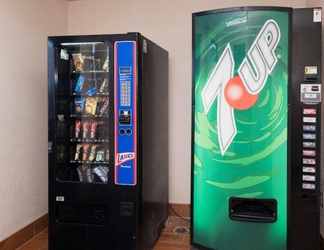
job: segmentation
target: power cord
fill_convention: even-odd
[[[180,215],[174,210],[170,204],[168,204],[168,205],[173,212],[180,218],[186,221],[190,222],[190,219],[185,218]]]

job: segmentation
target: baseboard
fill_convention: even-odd
[[[24,244],[43,231],[48,227],[48,214],[45,214],[45,215],[41,217],[17,232],[0,243],[0,249],[3,250],[14,250],[18,248]]]
[[[180,216],[186,218],[190,218],[190,204],[169,204],[168,215],[171,216]]]

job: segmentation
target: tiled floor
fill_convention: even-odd
[[[187,231],[183,229],[189,229],[190,225],[189,221],[182,219],[178,217],[169,217],[166,227],[164,228],[152,250],[190,250],[190,233],[180,234]],[[48,250],[48,233],[47,229],[46,229],[31,240],[16,250]],[[175,230],[181,233],[175,233]]]
[[[178,217],[169,217],[166,227],[164,228],[157,241],[153,248],[153,250],[189,250],[190,248],[190,234],[189,230],[190,226],[190,222],[187,220],[182,219]],[[188,229],[188,233],[183,234],[179,234],[175,233],[175,229],[179,229],[181,233],[183,228]]]
[[[17,249],[22,250],[48,250],[48,233],[47,229],[45,230],[36,236],[25,244],[19,248]]]

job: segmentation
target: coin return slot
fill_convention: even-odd
[[[131,123],[131,111],[129,110],[121,110],[119,116],[119,124],[122,125],[130,125]]]

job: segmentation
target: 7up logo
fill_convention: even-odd
[[[218,97],[217,110],[217,116],[218,138],[222,155],[224,155],[234,138],[237,132],[234,114],[234,109],[243,110],[247,109],[253,106],[257,100],[258,94],[264,87],[268,78],[275,66],[278,60],[274,52],[280,40],[280,30],[277,23],[273,20],[268,20],[263,26],[240,66],[238,70],[238,76],[233,76],[234,68],[235,64],[230,44],[227,44],[219,60],[214,68],[201,93],[201,96],[205,112],[207,115],[215,99]]]

